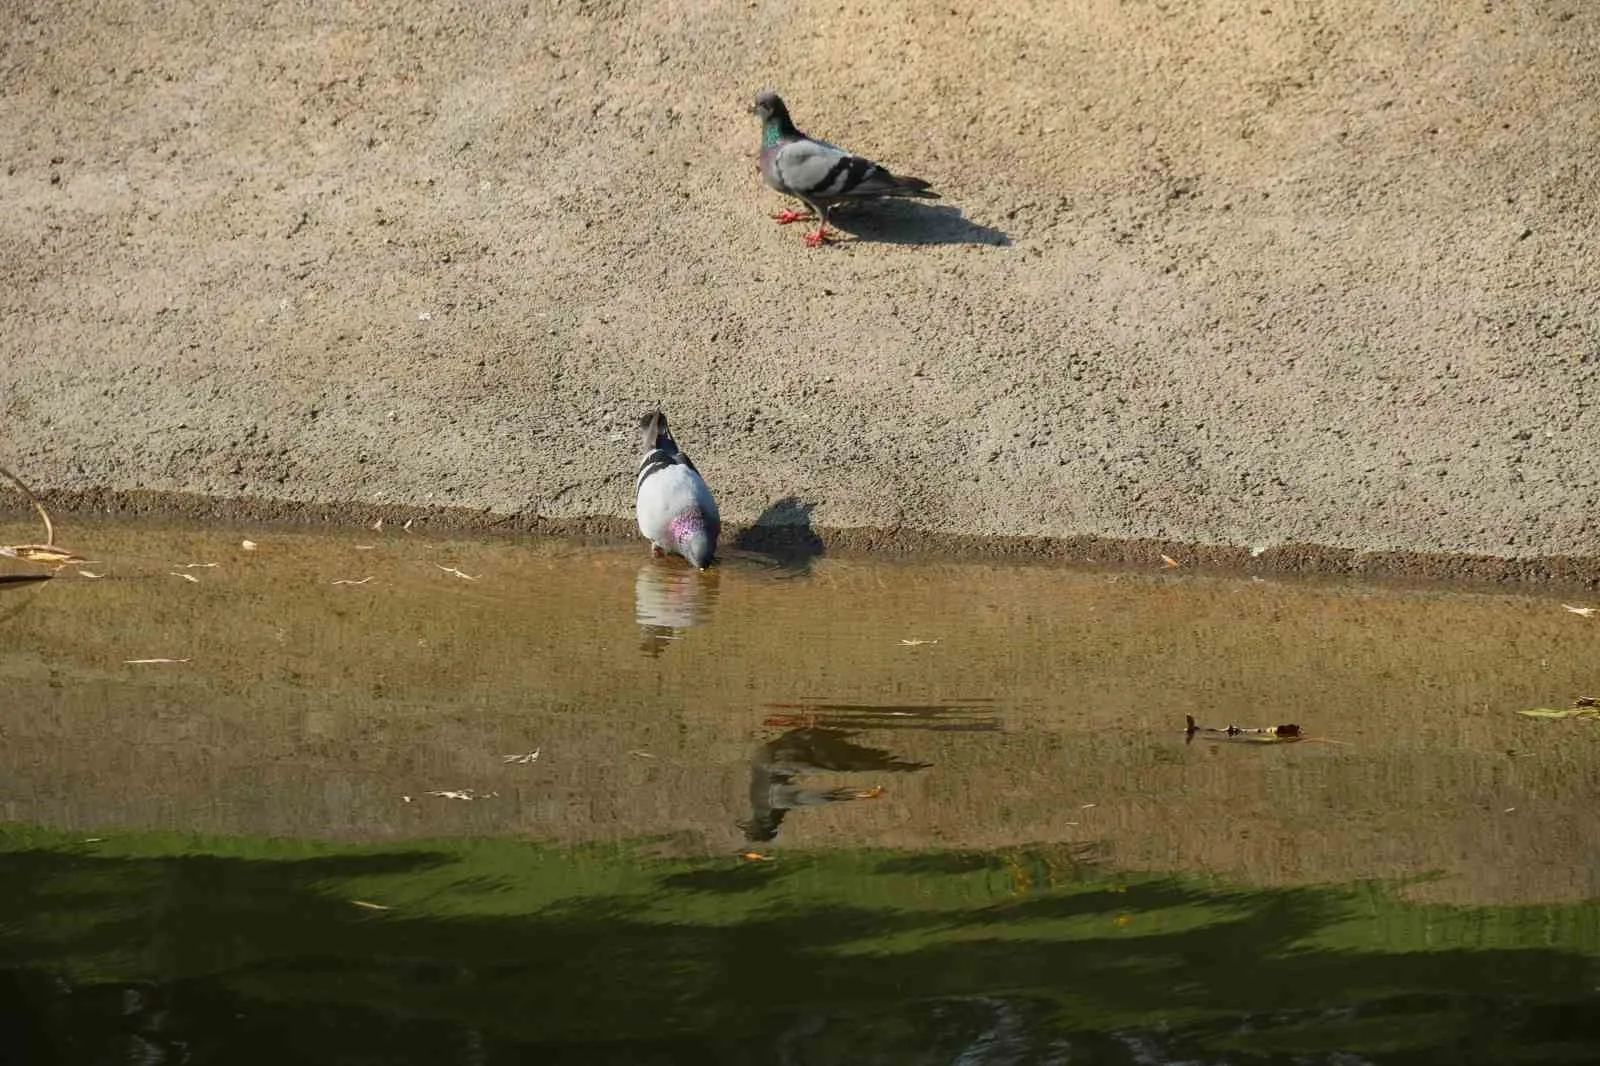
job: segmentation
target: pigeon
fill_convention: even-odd
[[[654,554],[678,553],[700,570],[708,567],[714,555],[720,530],[719,512],[708,486],[687,455],[683,453],[670,435],[666,416],[658,410],[643,415],[639,428],[641,452],[636,479],[636,515],[640,530],[651,541]]]
[[[776,93],[764,92],[757,97],[751,110],[762,120],[762,141],[758,167],[765,183],[776,191],[803,201],[813,215],[789,210],[771,216],[781,225],[815,216],[820,225],[805,237],[806,245],[816,247],[828,239],[827,215],[833,205],[842,200],[891,196],[939,199],[924,179],[897,176],[881,166],[826,142],[807,137],[794,126],[784,103]]]

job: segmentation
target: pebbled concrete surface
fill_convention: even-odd
[[[980,536],[1137,538],[1244,549],[1303,543],[1337,550],[1592,557],[1600,530],[1600,248],[1596,247],[1600,126],[1600,7],[1577,0],[1370,2],[887,2],[564,0],[538,4],[116,2],[76,6],[17,0],[0,11],[4,215],[0,217],[0,459],[42,490],[82,497],[145,491],[308,505],[466,508],[530,522],[622,518],[631,512],[631,426],[642,408],[660,401],[736,525],[793,496],[819,527]],[[814,252],[765,216],[785,204],[758,184],[749,100],[763,85],[783,91],[801,128],[933,181],[947,199],[840,216],[858,240]]]

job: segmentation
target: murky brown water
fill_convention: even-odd
[[[350,838],[509,833],[565,842],[671,834],[685,852],[756,846],[768,851],[863,845],[990,848],[1020,842],[1070,842],[1121,867],[1212,872],[1267,885],[1412,876],[1416,897],[1459,902],[1527,902],[1600,896],[1600,723],[1525,720],[1513,712],[1600,691],[1600,616],[1585,619],[1540,596],[1218,579],[1178,571],[1089,573],[1051,566],[946,565],[821,558],[790,566],[738,552],[706,575],[650,558],[642,547],[590,549],[557,543],[439,541],[388,529],[355,536],[87,527],[62,538],[97,561],[43,585],[0,585],[0,818],[67,828],[129,827]],[[1311,739],[1275,746],[1184,741],[1185,713],[1207,725],[1300,723]],[[0,540],[33,539],[27,527],[6,527]]]

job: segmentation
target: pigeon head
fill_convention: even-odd
[[[709,528],[704,515],[697,507],[677,515],[670,523],[670,529],[676,551],[695,567],[704,570],[709,566],[716,549],[716,533]]]
[[[773,129],[785,134],[792,132],[794,128],[785,104],[775,92],[764,91],[756,97],[750,110],[761,119],[764,128]]]

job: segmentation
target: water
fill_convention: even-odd
[[[1513,712],[1595,693],[1599,624],[1541,596],[1037,566],[909,563],[737,553],[705,575],[628,547],[439,540],[389,529],[353,536],[83,527],[62,538],[97,561],[48,583],[0,587],[0,1025],[10,1062],[545,1063],[1587,1062],[1600,1060],[1600,722],[1529,720]],[[1300,742],[1250,743],[1183,734],[1186,714],[1205,727],[1301,725]]]

